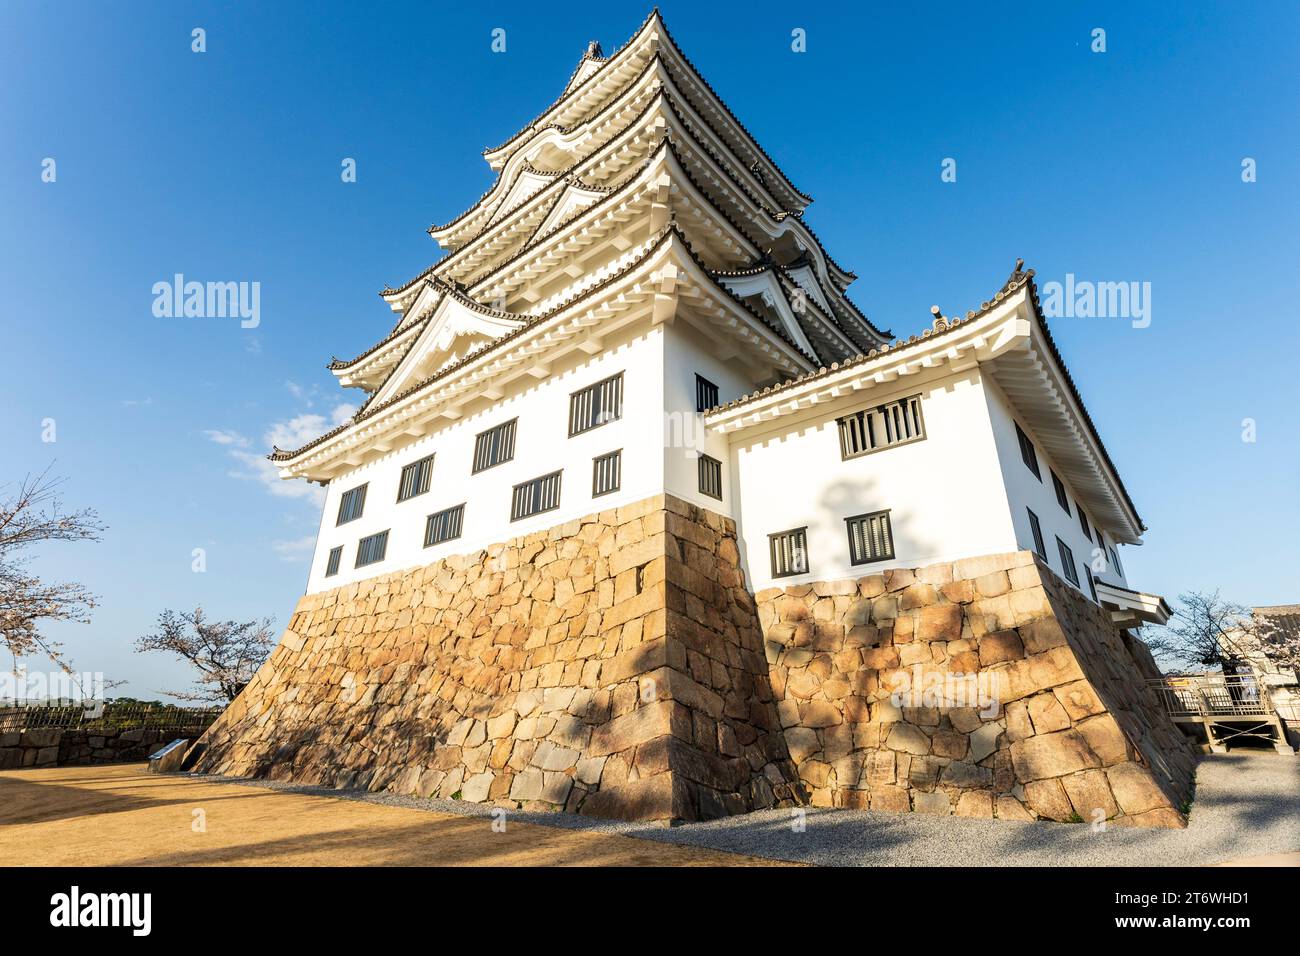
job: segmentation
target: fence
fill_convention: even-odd
[[[1231,675],[1209,674],[1197,674],[1162,678],[1148,682],[1158,693],[1167,712],[1175,718],[1189,718],[1272,715],[1274,711],[1267,687],[1250,674]]]
[[[151,730],[203,730],[217,718],[224,708],[198,708],[142,703],[110,703],[90,702],[78,704],[20,703],[0,706],[0,733],[53,729],[96,731]]]

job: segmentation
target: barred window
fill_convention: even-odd
[[[893,558],[894,552],[891,523],[888,510],[875,512],[846,518],[851,564],[858,565]]]
[[[332,576],[338,573],[340,566],[343,546],[339,546],[330,550],[328,558],[325,576]]]
[[[703,412],[718,405],[719,401],[719,390],[717,385],[697,374],[695,377],[696,381],[696,412]]]
[[[1092,540],[1092,536],[1088,520],[1082,508],[1078,508],[1078,515],[1082,531],[1085,537],[1090,541]]]
[[[806,538],[807,527],[769,535],[769,543],[773,578],[806,573],[809,569]]]
[[[341,498],[338,511],[336,526],[362,517],[368,484],[363,484],[344,493]]]
[[[407,465],[402,469],[399,485],[398,502],[426,493],[430,489],[432,467],[434,458],[433,454]]]
[[[1041,483],[1041,474],[1034,446],[1032,442],[1017,423],[1014,423],[1023,462]]]
[[[355,567],[361,567],[382,561],[386,554],[386,548],[389,532],[387,530],[361,539],[358,545]]]
[[[1027,509],[1029,519],[1034,541],[1034,550],[1044,561],[1048,561],[1045,549],[1044,541],[1038,516],[1031,509]]]
[[[593,480],[592,493],[594,497],[618,491],[621,485],[621,449],[593,458]]]
[[[846,460],[885,448],[925,438],[920,396],[917,395],[860,411],[837,420],[842,458]]]
[[[720,461],[709,456],[700,454],[698,458],[698,489],[701,493],[720,500],[722,499],[722,467]]]
[[[557,471],[514,486],[512,495],[511,520],[517,520],[560,507],[561,471]]]
[[[1071,513],[1067,495],[1063,483],[1054,471],[1051,471],[1051,476],[1053,483],[1054,489],[1058,502],[1067,515]]]
[[[429,515],[426,522],[424,546],[427,547],[460,537],[462,531],[464,503],[454,507]]]
[[[569,418],[569,437],[574,436],[621,418],[622,409],[623,375],[621,373],[571,394]]]
[[[517,419],[513,419],[481,433],[476,436],[472,473],[476,473],[514,459]]]
[[[1063,569],[1066,577],[1075,587],[1080,587],[1080,582],[1074,562],[1072,551],[1058,536],[1057,539],[1058,549],[1063,565]]]

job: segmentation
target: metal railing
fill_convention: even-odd
[[[90,702],[71,704],[53,704],[46,702],[19,702],[0,705],[0,733],[45,729],[94,730],[116,731],[137,729],[202,730],[214,721],[224,708],[200,708],[140,703],[108,703]]]
[[[1159,696],[1167,712],[1174,718],[1209,718],[1240,716],[1268,716],[1275,712],[1266,686],[1252,675],[1201,674],[1177,676],[1151,680],[1147,682]]]

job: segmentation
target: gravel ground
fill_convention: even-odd
[[[510,811],[509,819],[566,829],[593,830],[787,861],[836,866],[945,865],[986,866],[1013,865],[1058,866],[1159,865],[1178,866],[1203,865],[1300,850],[1300,760],[1262,751],[1205,756],[1198,765],[1197,792],[1187,830],[1113,828],[1096,833],[1086,824],[1023,823],[842,810],[807,810],[803,832],[795,832],[791,810],[765,811],[708,822],[676,826],[594,820],[572,815]],[[397,806],[473,816],[489,816],[491,806],[453,801],[295,786],[291,784],[233,778],[204,778]]]

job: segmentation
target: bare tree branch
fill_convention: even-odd
[[[48,469],[38,474],[26,476],[13,492],[0,500],[0,640],[14,659],[38,652],[66,671],[71,669],[56,643],[41,639],[39,632],[40,623],[55,621],[87,621],[97,599],[85,587],[75,583],[48,583],[25,570],[31,546],[48,541],[98,541],[105,529],[94,510],[65,511],[57,491],[63,480],[51,478]]]
[[[171,652],[198,670],[197,687],[192,690],[164,692],[183,700],[200,701],[232,701],[253,676],[274,647],[273,618],[239,623],[228,621],[211,623],[207,620],[200,606],[191,613],[166,610],[160,615],[157,631],[137,639],[135,647],[138,652],[159,651]]]

